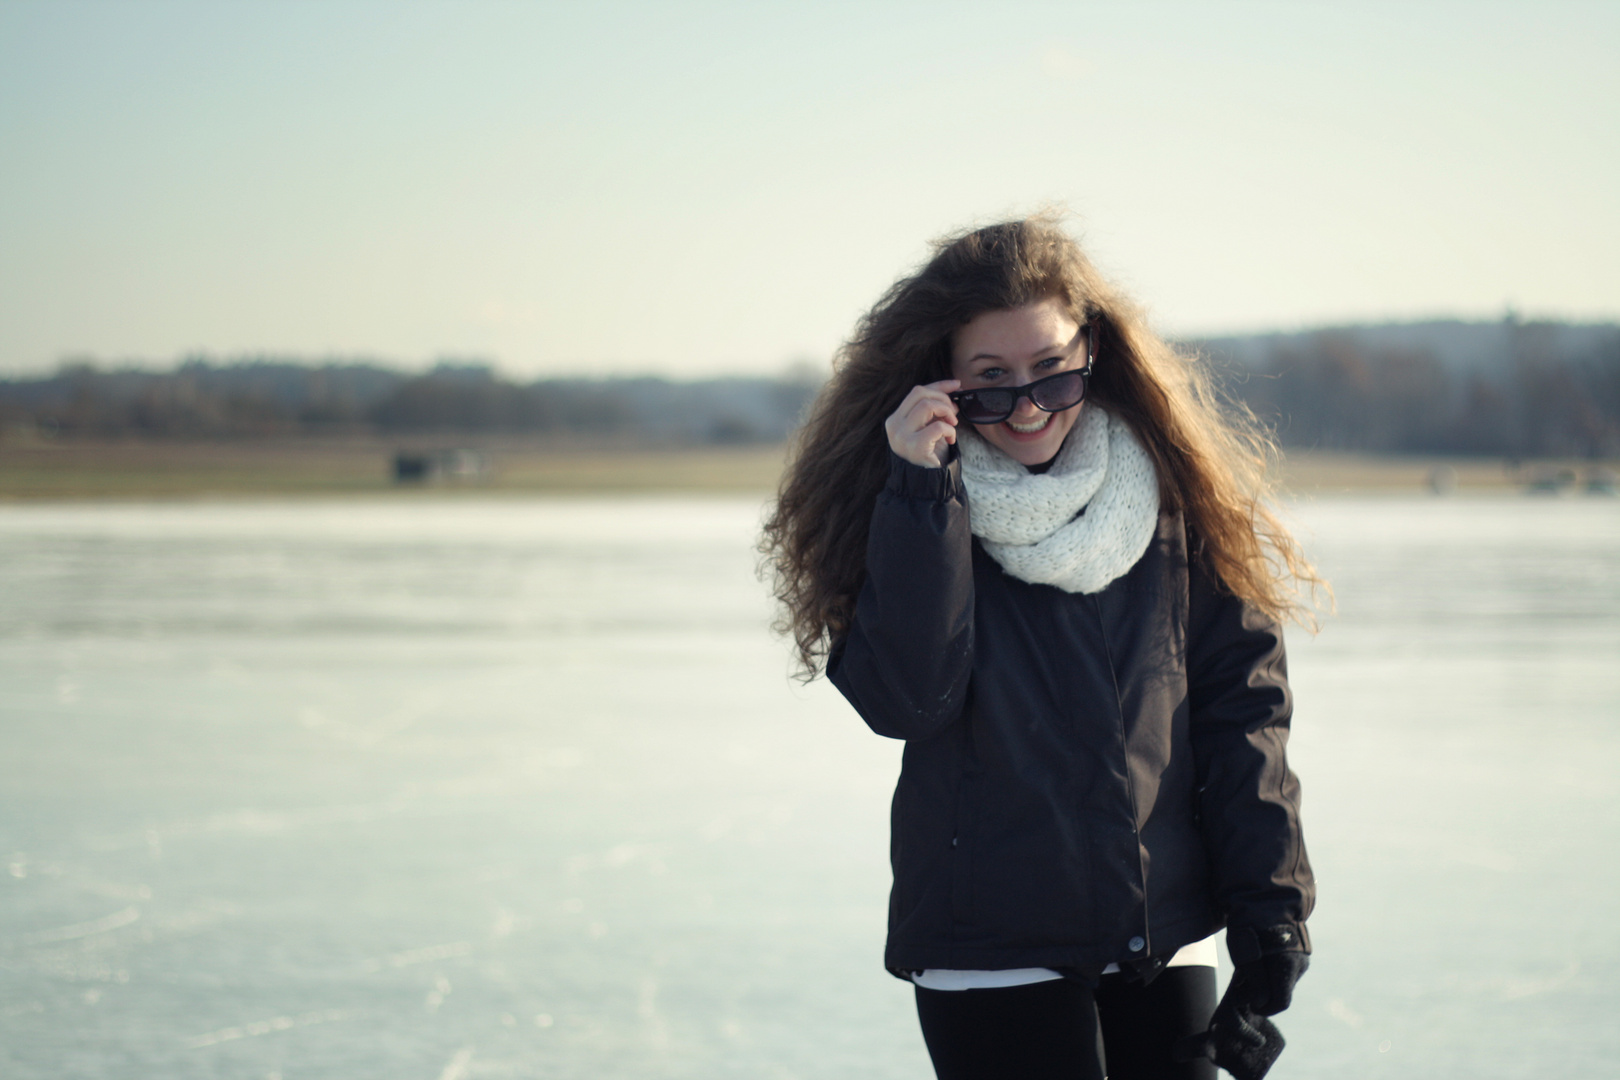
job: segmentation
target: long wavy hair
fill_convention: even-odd
[[[934,255],[918,272],[895,283],[863,318],[835,358],[834,371],[797,435],[761,545],[782,612],[777,629],[793,637],[804,678],[822,672],[828,653],[848,630],[864,578],[866,542],[876,498],[887,480],[889,449],[883,423],[913,386],[949,377],[953,333],[982,313],[1016,308],[1051,298],[1060,300],[1076,323],[1092,322],[1099,339],[1088,399],[1129,424],[1155,463],[1163,509],[1183,512],[1195,556],[1223,587],[1279,621],[1310,618],[1299,588],[1322,584],[1290,535],[1267,507],[1269,465],[1276,447],[1247,410],[1218,396],[1214,382],[1199,358],[1176,350],[1149,331],[1143,312],[1103,279],[1053,214],[976,228],[936,241]]]

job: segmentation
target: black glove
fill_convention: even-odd
[[[1223,1000],[1234,999],[1244,1007],[1262,1016],[1276,1015],[1290,1007],[1294,986],[1309,967],[1309,954],[1297,951],[1285,951],[1263,955],[1257,960],[1238,966]]]
[[[1299,950],[1269,953],[1238,966],[1206,1032],[1178,1041],[1174,1056],[1182,1062],[1207,1057],[1238,1080],[1262,1080],[1286,1045],[1280,1030],[1266,1017],[1284,1011],[1291,1002],[1293,987],[1309,965],[1309,956]]]

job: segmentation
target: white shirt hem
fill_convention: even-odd
[[[1048,968],[1027,968],[996,970],[929,969],[913,974],[912,981],[924,989],[950,991],[996,988],[1030,985],[1062,978],[1060,974]],[[1179,949],[1168,962],[1168,967],[1198,966],[1217,967],[1217,934]],[[1103,970],[1104,975],[1120,971],[1118,964],[1110,964]]]

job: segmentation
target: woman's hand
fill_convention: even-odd
[[[891,449],[899,456],[915,465],[931,468],[941,467],[946,461],[946,445],[956,442],[957,406],[947,395],[961,386],[958,380],[949,379],[913,387],[897,409],[886,420],[884,425]]]

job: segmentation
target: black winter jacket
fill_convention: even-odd
[[[1074,594],[1010,577],[973,540],[958,464],[928,470],[895,457],[871,523],[865,580],[850,629],[829,656],[828,676],[875,732],[907,741],[892,807],[892,888],[885,964],[891,971],[1044,967],[1095,973],[1108,963],[1166,955],[1226,925],[1233,958],[1242,963],[1257,952],[1255,931],[1286,927],[1296,947],[1309,949],[1303,926],[1313,904],[1314,884],[1300,832],[1298,783],[1284,760],[1291,710],[1281,631],[1270,619],[1223,591],[1191,560],[1181,514],[1164,513],[1148,550],[1132,570],[1097,594]]]

